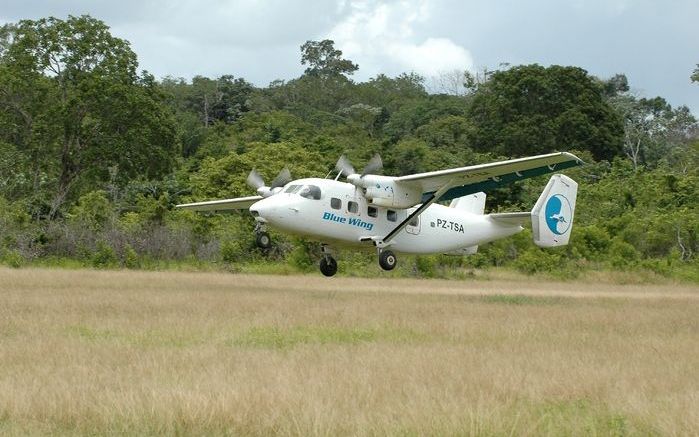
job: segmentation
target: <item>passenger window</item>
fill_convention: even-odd
[[[307,185],[302,188],[299,194],[303,197],[310,199],[319,200],[321,197],[321,192],[320,188],[314,185]]]
[[[392,210],[387,210],[387,217],[388,221],[394,222],[397,221],[397,215],[396,211]]]
[[[358,207],[358,203],[351,201],[349,201],[348,204],[348,211],[351,213],[358,213],[359,208]]]
[[[409,223],[410,226],[417,227],[419,226],[419,215],[418,217],[414,217]]]
[[[285,193],[295,193],[300,187],[300,185],[290,185],[285,191]]]
[[[340,199],[336,198],[331,198],[331,203],[330,201],[331,207],[331,208],[336,209],[341,209],[342,203],[342,202]]]
[[[378,212],[377,208],[370,206],[369,205],[367,212],[368,216],[371,217],[377,217],[378,213]]]

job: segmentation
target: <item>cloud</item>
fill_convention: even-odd
[[[473,60],[470,51],[446,37],[433,37],[419,38],[416,29],[428,25],[430,16],[430,2],[426,0],[407,0],[385,3],[369,0],[355,0],[344,3],[343,7],[345,15],[330,31],[326,37],[334,40],[337,47],[341,49],[346,57],[359,64],[360,68],[358,76],[366,78],[381,73],[394,75],[403,72],[413,71],[426,76],[434,76],[443,71],[473,69]]]

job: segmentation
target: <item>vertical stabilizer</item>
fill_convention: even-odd
[[[534,242],[539,247],[554,247],[568,244],[569,238],[572,230],[578,183],[565,175],[557,174],[552,176],[531,212]]]

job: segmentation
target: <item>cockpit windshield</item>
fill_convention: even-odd
[[[306,185],[301,188],[299,195],[308,199],[319,200],[321,197],[321,191],[319,187],[314,185]]]

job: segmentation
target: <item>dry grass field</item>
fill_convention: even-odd
[[[484,281],[324,278],[318,276],[263,276],[214,273],[175,273],[0,269],[0,435],[61,434],[298,435],[691,435],[699,435],[699,288],[687,285],[621,285],[498,280]]]

